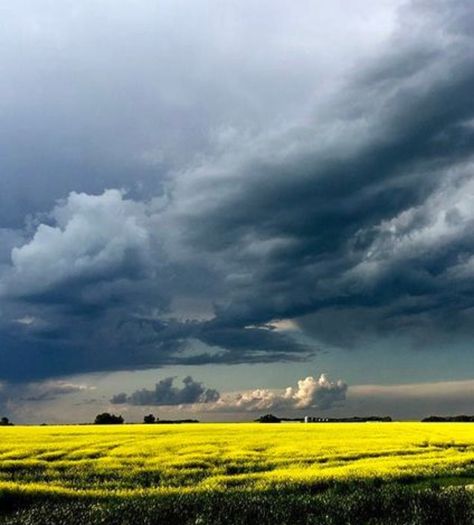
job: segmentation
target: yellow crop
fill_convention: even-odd
[[[403,423],[309,424],[285,423],[273,425],[246,423],[242,424],[218,424],[10,427],[0,428],[0,492],[5,491],[101,496],[150,494],[231,489],[263,489],[313,485],[334,480],[347,481],[367,478],[396,479],[419,479],[463,477],[468,480],[474,473],[474,423]]]

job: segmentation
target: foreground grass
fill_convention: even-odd
[[[24,500],[20,506],[16,500],[0,499],[0,505],[4,510],[0,517],[0,525],[75,525],[98,524],[121,525],[222,525],[226,524],[245,525],[249,524],[268,525],[284,524],[291,525],[427,525],[471,525],[474,521],[474,494],[462,488],[443,490],[439,488],[417,489],[392,483],[378,487],[362,483],[357,485],[336,485],[316,493],[283,491],[243,492],[239,491],[198,493],[187,493],[155,497],[116,498],[93,500],[86,498],[53,498]]]
[[[351,523],[424,523],[451,524],[474,523],[474,492],[462,487],[474,482],[474,424],[371,423],[367,424],[239,424],[159,425],[16,427],[0,428],[0,524],[19,523],[44,524],[131,523],[194,523],[316,523],[320,524]]]

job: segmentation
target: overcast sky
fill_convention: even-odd
[[[474,393],[474,80],[474,10],[469,0],[354,0],[348,1],[212,0],[18,0],[0,5],[0,412],[20,422],[90,420],[100,409],[120,412],[137,421],[150,411],[172,417],[191,414],[202,419],[249,419],[264,411],[290,415],[386,413],[401,418],[471,410]]]

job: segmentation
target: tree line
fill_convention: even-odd
[[[117,415],[106,412],[103,413],[98,414],[94,420],[94,424],[98,424],[102,425],[107,424],[124,424],[124,419],[121,415]],[[160,424],[193,423],[197,423],[200,421],[193,419],[166,420],[162,420],[158,417],[155,417],[152,413],[144,416],[143,421],[144,424]]]

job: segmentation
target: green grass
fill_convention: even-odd
[[[0,525],[28,524],[41,525],[83,525],[87,524],[146,525],[206,525],[243,524],[274,525],[278,524],[297,525],[350,525],[471,525],[474,521],[474,494],[462,488],[443,490],[436,488],[418,490],[395,483],[378,486],[361,482],[356,485],[336,485],[313,493],[305,491],[266,491],[252,492],[242,491],[195,493],[186,493],[155,497],[111,498],[97,500],[86,498],[48,497],[44,499],[29,498],[19,505],[17,500],[0,500],[0,507],[4,507],[4,513],[0,517]]]

